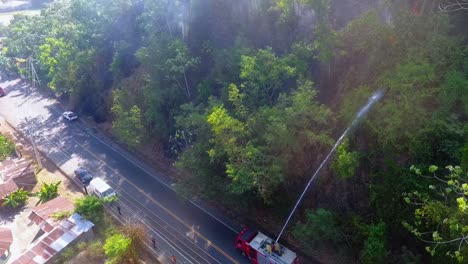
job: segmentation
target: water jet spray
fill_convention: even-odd
[[[276,240],[277,244],[281,236],[289,222],[291,218],[304,196],[306,192],[321,170],[344,139],[350,130],[356,126],[358,122],[362,119],[373,105],[383,97],[384,93],[384,89],[379,89],[373,93],[371,97],[369,97],[367,104],[358,111],[350,126],[349,126],[339,138],[331,150],[319,166],[307,184],[304,190],[297,201],[293,209],[289,215]]]

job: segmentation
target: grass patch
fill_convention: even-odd
[[[102,262],[105,258],[104,251],[102,245],[103,244],[102,240],[98,239],[93,241],[87,242],[81,242],[73,246],[66,248],[60,256],[54,263],[60,263],[58,264],[67,263],[98,263]]]

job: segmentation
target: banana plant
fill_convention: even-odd
[[[58,196],[58,188],[61,183],[61,181],[58,182],[49,184],[45,183],[43,183],[41,188],[39,192],[36,194],[39,199],[39,200],[36,205],[40,204],[38,203],[43,203],[48,201]]]
[[[15,208],[21,206],[25,204],[29,197],[29,192],[26,191],[21,188],[7,196],[3,201],[2,206],[9,206],[13,208]]]

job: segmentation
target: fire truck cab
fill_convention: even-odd
[[[298,258],[296,254],[283,246],[278,244],[279,251],[275,250],[274,241],[272,239],[260,232],[251,230],[249,228],[245,228],[244,230],[240,232],[236,239],[235,243],[235,247],[248,257],[253,264],[298,264]]]

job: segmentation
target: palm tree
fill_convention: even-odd
[[[44,182],[39,192],[36,194],[39,199],[39,200],[36,205],[40,203],[46,202],[58,196],[58,188],[61,183],[61,181],[58,182],[49,184],[45,183]]]

